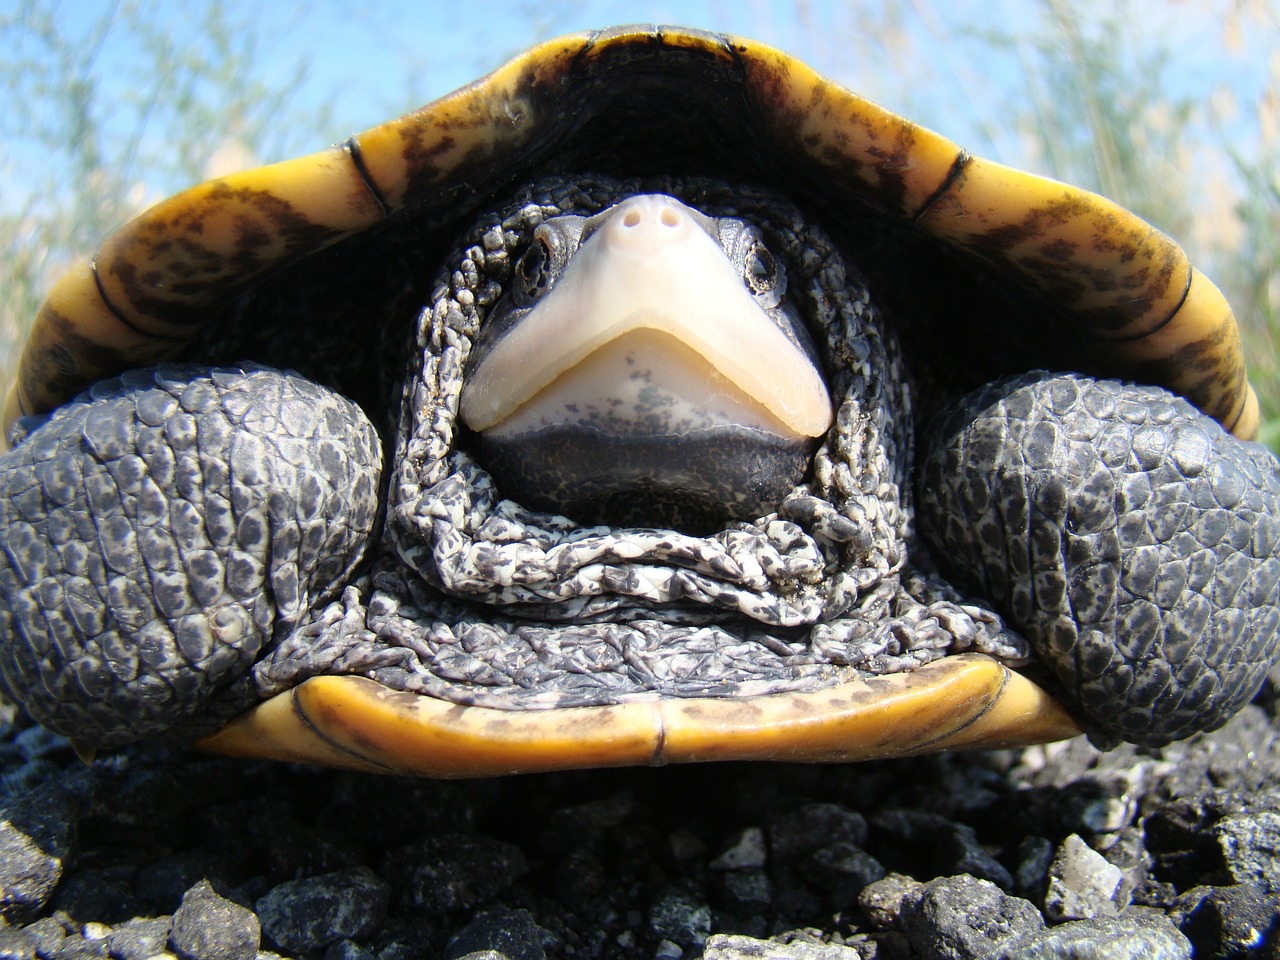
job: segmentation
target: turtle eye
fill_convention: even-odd
[[[779,280],[779,271],[777,261],[762,243],[757,242],[748,252],[743,261],[743,274],[747,287],[754,295],[759,296],[773,292],[777,288]]]
[[[520,258],[515,268],[517,297],[523,306],[540,298],[550,289],[552,276],[551,263],[551,251],[545,238],[535,236],[534,240]]]

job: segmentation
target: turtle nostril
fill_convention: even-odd
[[[623,226],[628,227],[635,227],[639,225],[641,220],[640,214],[638,210],[633,209],[627,211],[624,216],[622,222]]]
[[[679,225],[680,219],[678,212],[670,206],[665,206],[660,213],[660,222],[667,227],[675,227]]]

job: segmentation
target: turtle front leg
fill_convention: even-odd
[[[1222,725],[1252,698],[1277,654],[1280,623],[1280,484],[1277,461],[1263,446],[1240,442],[1184,401],[1162,390],[1067,375],[1038,374],[990,385],[943,412],[922,449],[917,495],[919,526],[938,561],[957,582],[988,598],[1029,641],[1060,683],[1068,704],[1097,743],[1112,746],[1118,739],[1154,746]]]
[[[378,437],[365,414],[347,399],[296,375],[249,365],[224,370],[170,365],[102,382],[49,418],[0,460],[0,688],[43,724],[91,747],[109,747],[151,737],[188,739],[207,732],[253,701],[248,672],[265,648],[294,625],[321,596],[344,580],[362,556],[376,522],[382,458]]]

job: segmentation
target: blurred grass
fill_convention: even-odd
[[[820,69],[957,138],[957,126],[979,129],[978,143],[965,144],[1002,161],[1090,187],[1135,210],[1180,241],[1198,266],[1224,289],[1240,320],[1264,417],[1264,439],[1280,449],[1280,276],[1280,20],[1276,0],[1183,0],[1167,6],[1123,0],[1042,0],[1034,4],[975,4],[922,0],[871,0],[855,5],[795,0],[791,28],[799,24],[801,50]],[[0,116],[0,175],[37,186],[28,197],[0,205],[0,382],[8,382],[28,323],[53,278],[129,216],[185,184],[234,168],[309,151],[334,138],[322,114],[303,114],[293,104],[307,61],[281,63],[250,7],[217,2],[199,6],[196,43],[167,29],[177,7],[158,0],[115,0],[74,6],[51,0],[19,0],[13,13],[0,15],[0,84],[8,107]],[[548,1],[508,11],[528,20],[528,36],[554,34],[575,4]],[[1205,63],[1229,67],[1241,59],[1263,77],[1253,85],[1227,82],[1225,69],[1203,83],[1188,75]],[[1161,25],[1180,21],[1204,26],[1194,37],[1163,38]],[[788,19],[772,9],[756,35],[773,43],[770,24]],[[404,38],[388,38],[387,50],[404,49]]]
[[[1006,92],[1007,117],[1026,135],[1027,163],[1056,178],[1086,186],[1129,207],[1179,241],[1198,268],[1218,284],[1235,310],[1262,410],[1261,439],[1280,453],[1280,274],[1280,11],[1273,2],[1181,3],[1201,16],[1192,19],[1215,28],[1200,37],[1202,57],[1239,58],[1248,39],[1251,49],[1269,51],[1265,77],[1248,102],[1240,103],[1238,92],[1222,82],[1206,88],[1180,82],[1183,66],[1159,36],[1143,36],[1151,3],[1042,0],[1038,30],[1021,36],[992,32],[984,37],[994,52],[1015,51],[1021,65],[1022,83]]]
[[[29,324],[52,281],[78,260],[91,255],[103,238],[135,214],[175,190],[209,177],[312,148],[324,139],[324,116],[306,116],[289,109],[290,96],[307,74],[306,61],[282,65],[273,59],[254,20],[238,17],[220,0],[179,10],[161,0],[114,0],[69,4],[51,0],[19,0],[12,12],[0,14],[0,88],[7,108],[0,112],[0,178],[30,187],[16,198],[12,191],[0,208],[0,384],[10,384]],[[174,14],[186,18],[195,29],[179,37],[170,28]]]

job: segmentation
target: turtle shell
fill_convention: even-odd
[[[474,84],[329,150],[201,184],[162,202],[127,224],[55,286],[38,314],[5,406],[5,432],[18,416],[50,410],[102,377],[177,356],[218,338],[218,323],[247,292],[268,286],[323,250],[352,251],[389,221],[413,220],[433,242],[447,242],[479,204],[537,176],[588,170],[626,177],[685,173],[766,184],[823,213],[826,223],[859,225],[842,234],[873,284],[902,299],[930,301],[914,314],[946,317],[905,337],[907,351],[926,339],[941,342],[924,374],[963,386],[1042,366],[1134,379],[1178,392],[1243,440],[1256,435],[1259,414],[1231,308],[1175,242],[1130,212],[1095,194],[972,156],[955,144],[835,85],[784,53],[745,39],[676,28],[627,27],[546,41]],[[269,701],[203,743],[223,752],[445,776],[704,759],[862,759],[950,748],[1007,746],[1052,740],[1079,732],[1065,710],[1032,681],[983,655],[963,655],[902,675],[854,681],[811,693],[775,694],[742,700],[658,700],[516,713],[437,702],[351,677],[317,677]]]

